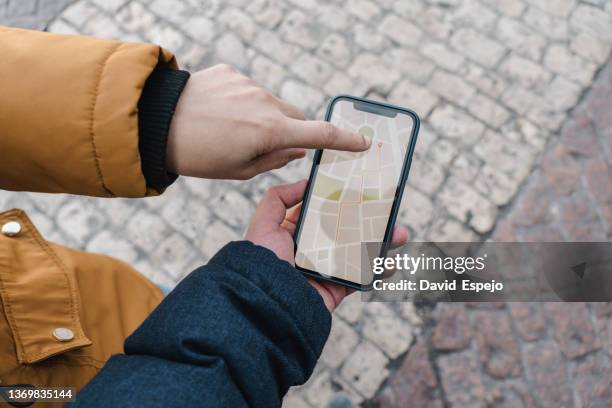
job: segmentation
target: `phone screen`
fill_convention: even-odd
[[[371,282],[362,282],[361,263],[361,244],[365,242],[384,242],[397,190],[402,180],[402,174],[416,121],[412,116],[401,111],[385,111],[384,115],[369,107],[367,102],[339,98],[333,105],[329,119],[334,125],[357,132],[371,139],[371,146],[367,151],[358,153],[329,150],[324,150],[315,164],[311,183],[297,236],[296,265],[310,271],[362,285]]]

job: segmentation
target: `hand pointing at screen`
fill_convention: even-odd
[[[192,75],[179,100],[170,127],[166,160],[167,170],[180,175],[209,178],[247,179],[263,172],[281,167],[293,160],[304,157],[306,148],[321,149],[325,148],[352,151],[363,151],[369,148],[370,142],[361,135],[342,129],[323,121],[305,121],[303,114],[298,108],[277,98],[252,80],[226,65],[217,65]]]

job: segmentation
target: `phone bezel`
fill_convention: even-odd
[[[414,123],[411,135],[410,143],[406,152],[399,181],[396,190],[380,253],[381,257],[385,256],[388,250],[388,246],[397,217],[403,194],[410,169],[413,155],[420,126],[420,120],[417,114],[412,110],[394,105],[366,99],[349,95],[336,95],[329,103],[326,111],[325,120],[329,122],[335,105],[339,101],[344,100],[366,104],[403,114],[407,114],[413,119]],[[298,237],[306,214],[311,193],[311,190],[317,168],[320,162],[323,150],[316,150],[304,196],[303,204],[299,216],[293,238],[294,240],[294,256],[297,252],[297,244],[296,237]],[[309,276],[317,279],[335,283],[344,286],[362,291],[368,291],[372,289],[374,279],[369,283],[365,285],[339,278],[327,275],[301,267],[296,264],[296,269]]]

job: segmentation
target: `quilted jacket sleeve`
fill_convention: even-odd
[[[138,102],[147,79],[159,64],[175,69],[177,64],[170,53],[155,45],[128,43],[89,37],[60,35],[34,31],[0,27],[0,153],[0,189],[21,191],[59,192],[99,196],[139,197],[158,193],[148,187],[142,171],[138,135]]]

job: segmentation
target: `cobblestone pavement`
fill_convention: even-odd
[[[183,65],[193,70],[218,62],[230,63],[306,111],[309,117],[320,118],[328,97],[341,92],[367,96],[414,108],[424,120],[400,218],[416,239],[443,240],[520,239],[610,239],[612,234],[610,98],[609,67],[600,74],[603,83],[568,117],[610,55],[612,40],[612,0],[412,0],[408,1],[318,0],[77,0],[64,9],[53,1],[0,0],[0,23],[158,43],[176,52]],[[604,380],[610,377],[610,306],[601,305],[501,305],[497,308],[448,305],[416,309],[410,304],[361,303],[353,296],[335,313],[332,336],[310,383],[291,392],[285,404],[290,407],[322,407],[336,391],[343,391],[357,404],[388,406],[475,406],[590,406],[604,406],[610,398]],[[306,160],[245,183],[181,179],[161,197],[138,200],[80,198],[57,195],[0,192],[0,208],[24,207],[47,238],[80,248],[110,254],[131,263],[156,282],[170,287],[192,269],[206,261],[223,243],[240,237],[265,187],[307,176],[310,163]],[[50,3],[60,11],[51,20],[47,11]]]
[[[612,63],[610,61],[601,71],[591,89],[580,104],[575,108],[556,141],[548,146],[540,161],[539,167],[530,178],[507,213],[500,218],[492,238],[497,241],[608,241],[612,234]]]
[[[421,310],[424,330],[372,405],[380,407],[412,406],[423,407],[461,406],[528,407],[612,407],[612,305],[601,303],[516,303],[503,304],[440,304],[433,308],[426,306]],[[590,91],[572,113],[557,139],[549,145],[519,195],[500,218],[492,235],[494,241],[608,241],[612,232],[612,117],[610,96],[612,92],[612,60],[599,74]]]
[[[74,0],[0,0],[0,24],[10,26],[41,30],[45,28],[50,20],[55,17],[69,4]]]

